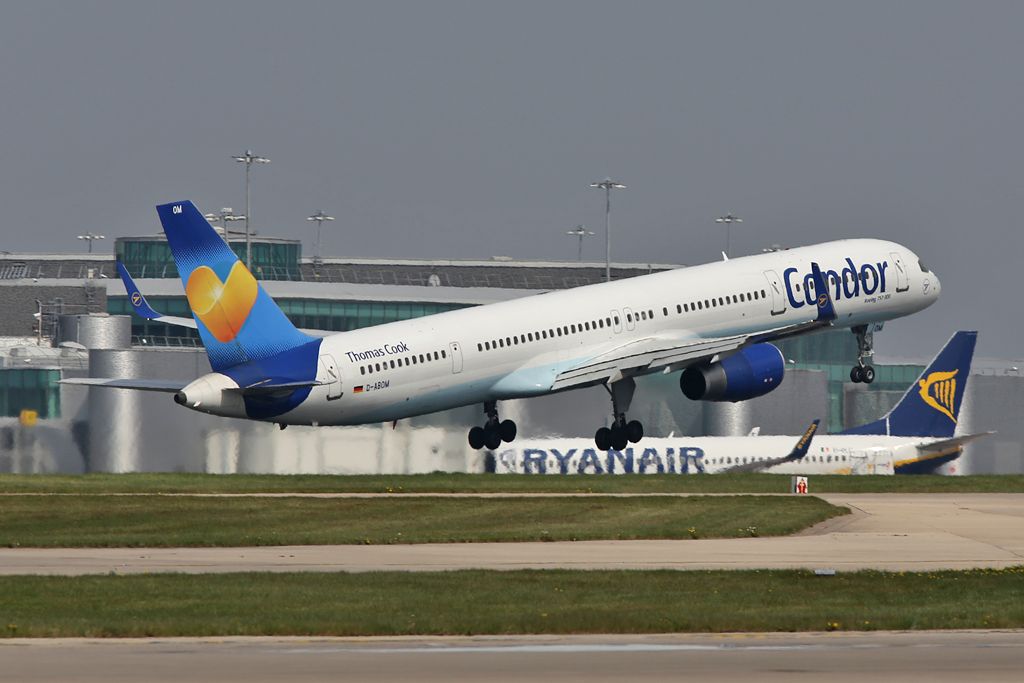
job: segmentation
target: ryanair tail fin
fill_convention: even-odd
[[[894,408],[880,420],[847,430],[842,434],[882,434],[896,436],[914,436],[953,437],[971,366],[977,335],[976,331],[960,331],[955,333]]]
[[[187,298],[214,372],[253,360],[262,360],[307,343],[314,339],[297,330],[233,251],[216,232],[191,201],[182,201],[157,206],[157,211],[183,283]]]

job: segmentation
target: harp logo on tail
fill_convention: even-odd
[[[919,381],[919,393],[923,401],[928,405],[951,419],[954,423],[958,422],[955,417],[956,376],[960,370],[956,370],[949,372],[932,372],[926,378]]]

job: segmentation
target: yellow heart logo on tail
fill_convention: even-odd
[[[240,261],[234,264],[226,280],[222,281],[212,269],[206,266],[197,267],[189,277],[186,287],[186,296],[192,310],[219,342],[231,342],[240,331],[255,303],[258,293],[258,285],[256,280]]]

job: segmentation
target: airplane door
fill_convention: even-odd
[[[772,270],[766,270],[764,275],[769,285],[768,289],[771,297],[772,303],[771,315],[779,315],[786,312],[786,297],[782,290],[782,283],[776,271]]]
[[[342,394],[342,384],[337,364],[333,356],[329,354],[324,354],[320,356],[320,364],[322,372],[322,380],[328,382],[327,387],[328,392],[327,396],[327,400],[335,400],[341,398]]]
[[[622,329],[622,321],[618,310],[612,310],[610,313],[613,325],[613,329],[616,334],[621,333]]]
[[[851,452],[849,456],[851,467],[851,474],[860,475],[873,474],[874,470],[873,463],[869,463],[868,453],[857,450]]]
[[[622,309],[625,317],[625,321],[626,329],[630,331],[635,330],[635,319],[634,314],[631,308],[626,307]]]
[[[453,374],[458,374],[462,372],[463,368],[463,356],[459,342],[450,342],[449,346],[452,362],[452,370]]]
[[[896,273],[897,281],[896,292],[906,292],[909,288],[909,276],[904,262],[901,256],[895,252],[890,253]]]

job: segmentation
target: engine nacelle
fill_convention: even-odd
[[[244,402],[241,395],[231,390],[238,388],[238,384],[230,378],[223,374],[214,372],[205,375],[195,380],[174,395],[174,401],[180,405],[199,411],[226,417],[247,417]]]
[[[780,349],[769,343],[759,343],[743,349],[717,362],[708,365],[688,367],[681,375],[680,384],[683,393],[692,400],[736,402],[762,396],[775,389],[784,378],[785,361]]]

